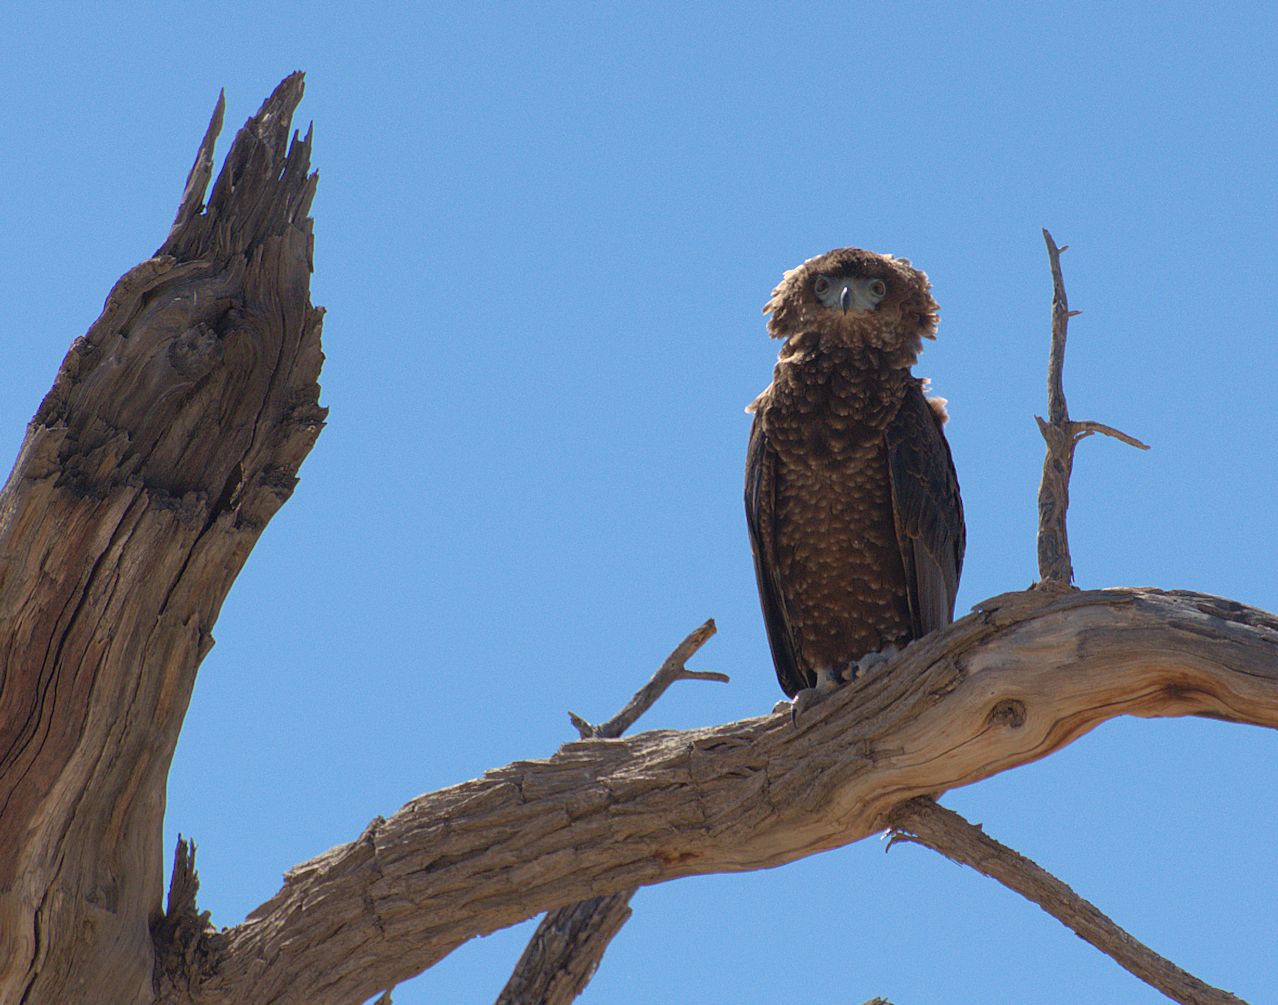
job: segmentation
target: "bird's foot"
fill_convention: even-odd
[[[823,701],[849,678],[845,677],[845,672],[851,669],[851,665],[844,668],[832,667],[822,668],[817,671],[817,681],[815,686],[799,690],[789,704],[793,724],[797,726],[800,715]]]
[[[841,686],[862,678],[876,667],[898,654],[899,646],[890,643],[881,650],[865,654],[859,660],[840,666],[818,668],[816,685],[798,691],[788,705],[793,723],[797,725],[801,715],[822,702]],[[784,710],[788,704],[784,702],[780,702],[774,707],[773,712]]]
[[[858,660],[849,665],[846,681],[850,682],[862,678],[870,671],[898,654],[899,650],[898,646],[890,643],[881,650],[865,654]]]

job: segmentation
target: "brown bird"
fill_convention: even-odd
[[[947,419],[944,399],[924,397],[926,381],[911,375],[924,338],[934,339],[938,318],[927,277],[906,260],[847,247],[813,258],[785,274],[765,308],[770,336],[784,340],[771,384],[746,410],[754,413],[746,466],[745,504],[762,608],[777,675],[784,693],[795,698],[795,714],[859,672],[952,620],[965,545],[965,527],[956,474],[942,427]]]

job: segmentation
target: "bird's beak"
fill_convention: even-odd
[[[852,298],[852,292],[849,285],[845,284],[842,288],[840,292],[839,300],[843,314],[847,314]]]

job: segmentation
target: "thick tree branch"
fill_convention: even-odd
[[[1057,247],[1050,233],[1044,228],[1043,235],[1048,251],[1053,282],[1052,331],[1048,378],[1049,420],[1036,419],[1047,446],[1038,498],[1039,524],[1037,539],[1040,586],[1051,589],[1066,589],[1073,583],[1073,570],[1068,541],[1066,519],[1069,502],[1069,485],[1075,448],[1080,440],[1094,433],[1101,433],[1140,449],[1149,449],[1147,445],[1125,433],[1098,422],[1070,420],[1063,385],[1063,368],[1069,318],[1082,312],[1069,310],[1059,256],[1067,247]]]
[[[897,841],[918,843],[996,880],[1035,903],[1096,948],[1110,956],[1131,973],[1182,1005],[1245,1005],[1240,998],[1202,982],[1141,943],[1069,887],[1035,863],[985,834],[982,829],[926,797],[907,801],[890,814],[893,833],[889,846]]]
[[[628,903],[636,890],[631,889],[604,897],[596,897],[548,912],[536,929],[499,998],[496,1005],[521,1005],[534,1002],[540,1005],[567,1005],[579,996],[591,979],[610,943],[632,913]],[[709,680],[728,682],[726,674],[687,670],[685,663],[717,632],[713,619],[709,619],[686,637],[672,652],[645,686],[609,721],[596,728],[570,711],[569,716],[582,738],[617,738],[660,698],[671,684],[679,680]]]
[[[1278,617],[1203,594],[1126,589],[1073,593],[1029,592],[997,596],[943,632],[918,640],[875,673],[832,695],[795,729],[784,713],[686,732],[651,731],[626,740],[589,739],[567,745],[549,761],[516,762],[476,780],[415,799],[388,820],[376,820],[361,837],[290,871],[281,892],[223,935],[217,973],[202,985],[201,1003],[343,1003],[366,998],[425,969],[468,939],[558,906],[688,875],[764,868],[852,842],[886,828],[888,813],[904,800],[961,786],[1050,754],[1104,721],[1123,714],[1146,716],[1202,715],[1278,728]]]

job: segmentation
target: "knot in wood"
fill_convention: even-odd
[[[183,377],[192,381],[200,379],[210,372],[222,361],[224,354],[223,342],[216,331],[207,324],[200,322],[181,333],[169,345],[167,352],[169,364]]]
[[[1004,699],[996,704],[989,713],[988,720],[991,724],[1002,725],[1012,728],[1019,728],[1024,725],[1026,718],[1026,710],[1022,701],[1015,699]]]

